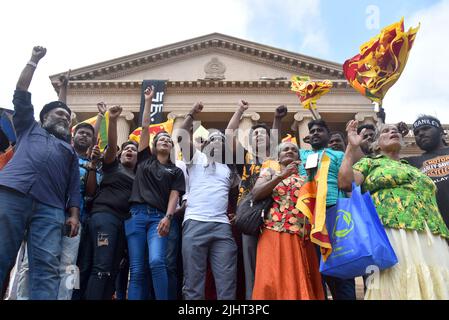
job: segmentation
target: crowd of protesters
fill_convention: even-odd
[[[436,117],[421,115],[411,126],[417,145],[423,152],[420,156],[401,158],[401,152],[408,129],[404,123],[377,126],[350,121],[345,132],[331,132],[324,119],[313,120],[308,124],[309,135],[301,138],[312,146],[309,150],[301,149],[294,142],[280,142],[281,123],[287,112],[285,105],[275,108],[272,128],[260,123],[253,126],[247,136],[237,131],[241,117],[250,105],[241,99],[225,133],[212,129],[202,144],[193,140],[193,122],[205,108],[201,102],[195,103],[175,136],[163,131],[149,139],[150,109],[154,88],[146,88],[140,142],[128,141],[118,147],[117,122],[123,108],[99,103],[97,125],[106,114],[109,118],[107,146],[102,153],[97,144],[98,126],[80,122],[71,132],[71,111],[65,100],[68,78],[62,78],[59,99],[44,105],[36,122],[28,89],[37,66],[46,53],[44,47],[34,47],[31,58],[20,75],[13,98],[14,109],[13,122],[16,138],[14,145],[1,130],[0,173],[0,287],[2,297],[8,299],[138,300],[269,299],[328,299],[328,291],[334,300],[356,300],[355,280],[324,276],[319,270],[321,252],[310,236],[312,222],[295,206],[299,192],[307,180],[313,179],[322,166],[323,153],[328,158],[327,189],[324,207],[329,210],[342,198],[349,197],[354,183],[370,193],[381,222],[398,259],[398,264],[380,272],[378,286],[365,287],[365,299],[449,299],[449,150],[442,125]],[[259,235],[242,234],[234,225],[236,207],[250,193],[256,201],[272,197],[273,202],[266,215]]]

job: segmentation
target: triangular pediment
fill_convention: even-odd
[[[289,80],[292,74],[308,75],[315,79],[344,80],[341,64],[335,63],[244,40],[216,33],[149,50],[77,69],[71,71],[70,81],[77,81],[87,80],[92,81],[117,80],[124,81],[132,81],[146,79],[163,79],[173,81],[219,80],[230,81]],[[53,84],[64,73],[60,73],[50,77]]]

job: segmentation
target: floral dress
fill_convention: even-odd
[[[371,195],[379,216],[384,225],[391,228],[424,231],[426,223],[432,233],[449,239],[449,231],[444,222],[439,212],[435,197],[436,189],[434,182],[424,174],[404,160],[398,161],[392,160],[382,154],[373,158],[363,158],[353,166],[354,170],[361,172],[366,177],[362,186],[364,191],[370,191]]]
[[[305,216],[295,208],[300,189],[305,181],[304,177],[295,174],[282,180],[274,189],[272,195],[274,203],[264,222],[264,228],[259,238],[257,247],[255,279],[252,298],[256,300],[311,300],[324,299],[324,294],[321,277],[319,271],[319,261],[316,255],[316,250],[309,237],[310,231],[310,225]],[[265,169],[261,171],[260,176],[270,179],[275,170]]]
[[[264,220],[264,224],[265,228],[280,232],[285,232],[299,235],[303,238],[308,239],[311,228],[307,218],[295,207],[299,193],[299,190],[305,182],[306,178],[297,174],[294,174],[280,182],[274,189],[272,195],[274,201],[271,209]],[[263,169],[260,176],[270,179],[274,172],[273,170],[267,169]]]

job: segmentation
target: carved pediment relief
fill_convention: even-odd
[[[226,66],[216,57],[214,57],[205,65],[204,69],[205,73],[205,78],[203,79],[210,80],[221,80],[225,79],[225,75],[224,74],[226,70]]]

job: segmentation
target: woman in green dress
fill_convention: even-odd
[[[435,197],[436,187],[432,180],[400,158],[400,152],[403,145],[402,136],[395,125],[383,125],[379,130],[373,148],[377,155],[373,157],[365,157],[355,163],[364,132],[357,134],[357,121],[351,121],[347,126],[348,138],[348,146],[339,173],[339,188],[350,192],[352,182],[362,186],[363,191],[369,191],[371,195],[384,228],[398,258],[398,264],[391,268],[382,271],[369,277],[365,299],[449,299],[449,247],[446,241],[449,236],[449,232],[439,212]]]

